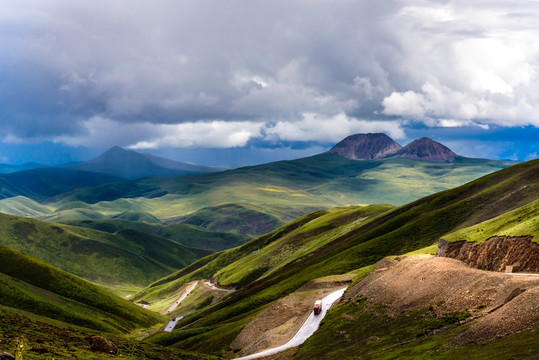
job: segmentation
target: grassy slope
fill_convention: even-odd
[[[284,224],[284,223],[274,216],[265,212],[259,207],[246,204],[224,204],[217,206],[203,208],[183,217],[168,222],[175,222],[195,225],[205,229],[214,231],[227,232],[257,236],[265,234]]]
[[[256,280],[262,274],[256,273],[242,289],[231,294],[221,302],[183,320],[182,324],[189,327],[173,333],[178,346],[195,349],[218,352],[227,346],[226,342],[241,330],[246,316],[261,310],[269,303],[297,289],[311,279],[333,274],[343,273],[372,264],[385,256],[401,254],[431,245],[446,233],[473,225],[535,201],[539,196],[539,159],[515,166],[484,177],[458,188],[447,190],[373,217],[367,221],[359,222],[313,251],[283,265],[277,264],[274,272],[267,268],[265,276]],[[231,255],[235,249],[221,255],[214,255],[209,259],[203,259],[173,276],[156,283],[140,295],[158,297],[160,292],[171,291],[179,282],[216,275],[221,271],[231,282],[250,276],[249,272],[239,264],[249,264],[249,252],[244,251],[242,256],[235,258]],[[320,221],[327,212],[304,221],[274,237],[270,243],[277,243],[302,226],[308,233],[311,222]],[[295,252],[287,253],[288,258],[300,253],[301,248]],[[323,243],[323,235],[313,237]],[[265,264],[261,262],[257,265],[263,268]],[[261,260],[265,254],[260,251]],[[224,258],[232,261],[218,261]],[[218,340],[223,333],[224,340]],[[260,238],[249,243],[255,244]]]
[[[81,328],[34,315],[30,313],[0,306],[0,337],[2,341],[2,350],[15,354],[18,343],[22,338],[24,347],[22,356],[25,360],[62,359],[72,358],[77,359],[107,359],[118,358],[130,360],[208,360],[219,358],[185,352],[181,350],[156,346],[138,341],[116,334],[105,334],[105,337],[118,346],[118,355],[110,355],[91,351],[88,340],[88,336],[104,334]]]
[[[87,228],[112,233],[124,230],[130,229],[172,240],[185,246],[214,251],[219,251],[242,245],[251,238],[247,236],[206,230],[193,225],[181,224],[168,225],[168,226],[137,221],[130,221],[116,218],[114,219],[80,220],[66,221],[62,223],[75,226]]]
[[[59,320],[69,323],[103,331],[129,331],[136,328],[151,326],[163,318],[115,296],[84,280],[49,265],[39,260],[4,246],[0,244],[0,256],[2,260],[0,264],[0,304],[32,312],[42,316]]]
[[[539,242],[539,200],[522,207],[471,227],[465,228],[444,236],[447,241],[457,241],[462,240],[479,243],[495,235],[517,236],[530,235],[534,237],[534,242]]]
[[[1,199],[0,202],[0,212],[9,214],[13,215],[24,216],[37,217],[49,214],[53,212],[53,209],[41,204],[36,201],[23,196],[16,196],[11,198]]]
[[[0,214],[0,243],[39,258],[52,265],[77,275],[96,282],[113,284],[122,283],[128,283],[140,286],[147,284],[210,253],[206,250],[188,248],[172,241],[131,230],[122,231],[116,234],[110,234],[93,230],[73,227],[13,216]]]

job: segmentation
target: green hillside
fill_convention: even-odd
[[[533,236],[533,241],[539,243],[539,200],[507,213],[503,214],[492,219],[467,228],[462,229],[452,233],[443,236],[446,241],[455,241],[464,240],[470,242],[480,243],[489,238],[495,235],[516,236],[529,235]]]
[[[249,236],[206,230],[193,225],[183,224],[164,225],[139,221],[132,221],[115,218],[106,218],[108,219],[63,221],[62,223],[75,226],[93,229],[110,233],[115,233],[122,230],[130,229],[172,240],[185,246],[214,251],[219,251],[241,245],[251,239]]]
[[[435,244],[445,234],[469,227],[513,210],[532,205],[539,197],[539,159],[517,165],[486,176],[459,187],[434,194],[398,208],[387,206],[355,207],[317,212],[299,219],[264,236],[257,238],[238,248],[211,255],[151,285],[138,295],[137,299],[152,301],[166,296],[183,284],[196,279],[215,278],[222,284],[234,285],[239,289],[213,305],[189,314],[181,322],[182,329],[169,334],[154,336],[151,341],[216,354],[227,348],[244,326],[271,303],[296,290],[310,281],[325,276],[353,272],[371,265],[386,256],[403,254]]]
[[[0,264],[0,305],[23,310],[42,316],[72,324],[103,331],[124,332],[140,327],[152,326],[163,319],[158,315],[147,311],[135,305],[119,298],[82,279],[55,268],[39,260],[4,246],[0,244],[0,253],[2,260]]]
[[[15,196],[0,200],[0,212],[9,214],[14,215],[21,216],[38,217],[47,216],[54,211],[52,208],[43,205],[36,201],[23,196]],[[77,207],[84,208],[82,201]]]
[[[246,204],[225,204],[216,206],[203,208],[183,217],[168,220],[167,223],[179,223],[195,225],[208,230],[242,234],[254,236],[263,235],[284,224],[284,223],[274,216],[259,207]]]
[[[56,224],[25,218],[0,214],[0,243],[39,258],[52,265],[89,280],[104,284],[131,284],[137,286],[143,286],[177,269],[185,266],[212,252],[210,251],[185,247],[173,241],[139,232],[135,230],[126,230],[111,234],[94,230]]]
[[[168,348],[139,341],[123,334],[104,333],[93,330],[82,328],[39,316],[20,310],[0,306],[0,335],[2,339],[2,351],[6,351],[15,355],[22,342],[23,347],[22,358],[26,360],[61,359],[100,359],[119,358],[129,360],[201,360],[222,359],[221,357],[217,357],[186,352],[179,349]],[[96,335],[104,336],[118,347],[118,354],[108,354],[92,351],[89,342],[89,338]]]

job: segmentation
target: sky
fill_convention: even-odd
[[[425,135],[444,144],[462,156],[526,161],[539,156],[539,0],[454,0],[383,0],[181,0],[110,0],[104,1],[0,0],[0,163],[36,162],[51,165],[87,160],[115,145],[203,165],[240,163],[251,164],[308,156],[323,152],[347,136],[355,133],[384,132],[402,145]]]

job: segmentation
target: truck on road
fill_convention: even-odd
[[[322,311],[322,301],[320,300],[316,300],[313,308],[314,314],[317,315]]]

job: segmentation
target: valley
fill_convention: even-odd
[[[419,160],[417,143],[396,150],[394,158],[382,149],[373,149],[383,157],[357,161],[332,152],[308,158],[193,176],[115,181],[85,188],[75,188],[47,197],[32,190],[0,201],[1,210],[18,215],[0,214],[0,239],[3,262],[0,266],[0,304],[5,322],[12,325],[2,328],[0,343],[11,347],[24,335],[29,349],[24,358],[37,359],[77,353],[80,358],[97,358],[84,340],[91,334],[100,334],[117,344],[122,357],[144,359],[224,359],[243,358],[275,347],[280,351],[270,356],[276,359],[341,358],[390,359],[450,359],[466,354],[484,360],[495,350],[503,358],[533,358],[539,350],[521,345],[531,341],[539,323],[537,315],[539,279],[532,275],[509,276],[502,271],[539,272],[538,243],[539,160],[516,164],[459,157],[423,138],[430,161]],[[323,305],[324,321],[311,325],[309,334],[282,348],[312,316],[312,305],[340,289],[338,296]],[[65,349],[58,347],[65,335],[74,340]],[[526,245],[513,245],[513,239],[525,239]],[[47,332],[56,333],[47,341],[43,337]]]

